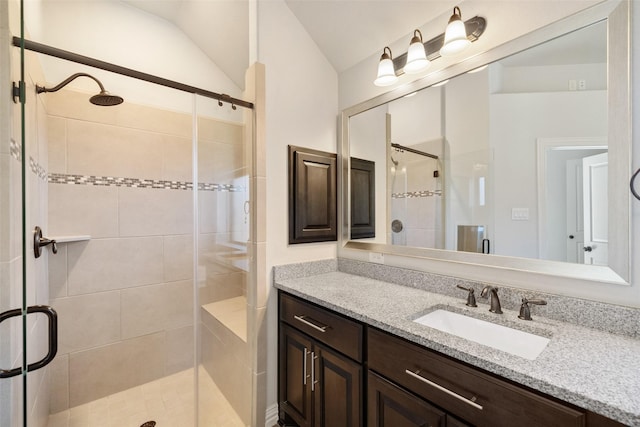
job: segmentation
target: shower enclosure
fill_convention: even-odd
[[[1,187],[0,313],[17,309],[16,316],[0,322],[0,368],[7,378],[0,378],[0,425],[39,427],[110,425],[230,426],[256,423],[256,339],[255,213],[254,128],[253,104],[180,84],[170,86],[163,78],[152,81],[124,75],[117,66],[99,69],[94,63],[77,63],[74,56],[63,58],[15,37],[14,46],[2,52],[3,79],[15,81],[14,104],[2,101]],[[124,97],[124,103],[93,105],[89,102],[98,82],[103,97],[106,88]],[[79,73],[62,82],[44,80],[44,67]],[[38,370],[36,365],[48,352],[54,361]],[[32,307],[51,306],[51,311],[30,313]],[[10,32],[1,25],[3,50]],[[36,225],[42,230],[42,238],[33,236]],[[56,91],[35,90],[56,85]],[[37,258],[33,249],[44,243]],[[7,10],[0,10],[0,16],[11,15]]]

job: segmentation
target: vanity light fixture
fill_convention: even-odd
[[[430,66],[430,62],[427,58],[420,30],[416,29],[412,38],[410,44],[407,54],[406,64],[403,69],[406,74],[416,74],[425,70]]]
[[[419,74],[428,68],[431,62],[440,57],[454,55],[459,53],[472,42],[476,41],[483,33],[486,27],[486,20],[482,17],[476,16],[464,22],[462,22],[460,9],[456,6],[448,24],[446,32],[423,43],[421,31],[416,29],[413,34],[408,51],[396,58],[392,57],[391,50],[387,45],[384,49],[378,65],[378,72],[374,84],[378,86],[388,86],[397,82],[400,75],[405,74]]]
[[[467,37],[465,25],[461,17],[461,12],[458,6],[453,8],[453,13],[450,18],[445,32],[444,43],[440,51],[440,56],[453,56],[458,54],[465,50],[471,43]]]
[[[392,54],[391,49],[387,46],[383,50],[378,67],[378,72],[377,77],[374,83],[377,86],[387,86],[394,83],[399,79],[395,73],[394,65],[392,59]]]

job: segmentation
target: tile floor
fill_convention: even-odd
[[[193,370],[189,369],[173,375],[136,387],[124,391],[50,416],[48,427],[139,427],[146,421],[156,421],[156,427],[194,427],[194,403]],[[199,376],[200,401],[199,426],[205,427],[245,427],[239,417],[206,372],[201,368]]]

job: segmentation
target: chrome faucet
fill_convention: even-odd
[[[500,301],[497,294],[498,288],[488,285],[482,289],[481,293],[481,297],[485,298],[490,297],[490,307],[489,311],[498,314],[502,314],[501,306]]]
[[[532,320],[530,313],[529,303],[539,305],[545,305],[548,303],[544,300],[540,299],[532,299],[522,298],[522,302],[518,318],[525,320]]]

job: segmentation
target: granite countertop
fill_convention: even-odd
[[[457,298],[341,272],[332,272],[303,278],[277,280],[274,287],[411,341],[583,408],[632,426],[640,426],[640,340],[536,316],[535,306],[531,307],[533,321],[523,321],[517,318],[518,312],[504,309],[504,314],[500,315],[489,312],[485,303],[474,309],[466,306],[464,296]],[[551,338],[548,346],[536,359],[532,361],[412,322],[417,318],[437,308],[444,308]]]

